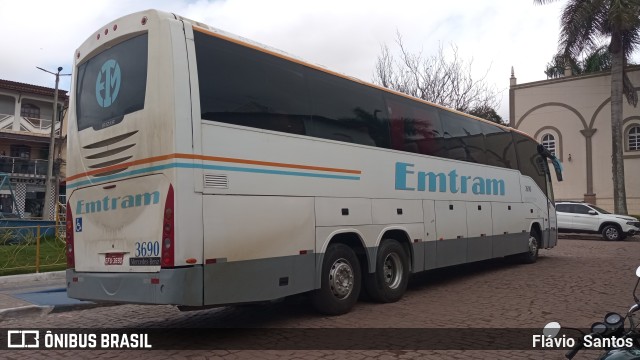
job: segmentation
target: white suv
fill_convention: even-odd
[[[589,233],[600,233],[605,240],[622,240],[627,236],[631,236],[640,233],[640,221],[634,217],[612,214],[591,204],[574,202],[558,202],[556,205],[558,228],[560,232]]]

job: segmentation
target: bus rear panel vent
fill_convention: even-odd
[[[227,175],[205,174],[204,175],[204,188],[227,189],[228,189],[228,179]]]

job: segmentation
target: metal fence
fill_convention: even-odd
[[[47,174],[48,166],[48,161],[45,159],[34,159],[36,160],[13,157],[0,156],[0,172],[9,173],[14,173],[34,175],[40,175],[44,176]]]
[[[65,254],[66,243],[64,235],[64,224],[59,225],[45,225],[14,227],[5,226],[0,228],[0,275],[7,275],[62,270],[66,267],[66,259]]]

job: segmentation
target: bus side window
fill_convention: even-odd
[[[544,165],[546,161],[538,152],[537,149],[538,143],[526,136],[514,132],[512,133],[516,146],[516,150],[518,158],[518,162],[520,171],[523,175],[531,177],[545,194],[547,194],[546,183],[546,177]]]
[[[480,125],[485,138],[486,156],[487,165],[503,167],[503,168],[518,169],[517,157],[516,156],[515,147],[511,133],[497,126],[490,124],[481,122]]]
[[[311,97],[312,111],[312,118],[310,126],[307,126],[307,134],[316,137],[354,143],[385,148],[389,148],[389,123],[386,108],[384,104],[381,91],[336,76],[330,75],[314,69],[307,69],[307,77],[309,81],[309,92]]]
[[[440,110],[441,119],[448,153],[450,159],[459,160],[483,164],[486,164],[484,137],[478,121],[446,110]]]
[[[437,111],[438,110],[426,104],[412,104],[408,101],[393,95],[386,94],[385,98],[389,110],[391,138],[391,145],[393,149],[434,156],[443,156],[444,146],[442,142],[442,131]]]
[[[294,134],[305,134],[305,120],[309,118],[308,95],[303,66],[267,54],[195,31],[194,38],[199,81],[201,114],[202,119]]]
[[[391,148],[397,150],[414,152],[418,153],[417,145],[412,148],[412,143],[406,141],[405,124],[406,119],[411,117],[410,113],[411,109],[400,102],[395,101],[389,96],[385,96],[385,98],[389,115],[391,144]]]
[[[415,107],[413,112],[414,116],[411,123],[412,131],[417,137],[417,142],[420,153],[427,155],[442,157],[446,156],[446,149],[443,140],[443,133],[440,118],[437,109],[425,104],[423,106]]]

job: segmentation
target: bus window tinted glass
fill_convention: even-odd
[[[312,69],[307,69],[312,107],[312,123],[307,130],[307,134],[316,137],[387,148],[389,147],[389,131],[388,120],[381,92],[378,90]]]
[[[485,146],[486,164],[489,165],[513,169],[518,169],[517,157],[513,140],[511,133],[497,126],[488,123],[480,122],[480,125],[485,136]]]
[[[484,136],[480,127],[480,122],[446,110],[440,110],[440,117],[444,133],[444,138],[448,153],[448,158],[483,164],[486,163],[485,153]]]
[[[385,94],[386,101],[390,119],[391,137],[391,146],[393,149],[435,156],[444,156],[446,150],[443,143],[441,126],[437,109],[426,104],[423,105],[418,103],[412,102],[395,95]]]
[[[546,182],[545,178],[548,167],[546,161],[538,152],[538,143],[526,136],[514,132],[512,133],[516,146],[519,167],[520,171],[523,175],[531,177],[546,195]]]
[[[203,119],[270,130],[301,134],[306,134],[305,121],[309,118],[307,94],[303,66],[276,57],[205,34],[195,31],[194,36],[200,93],[201,115]]]
[[[143,34],[127,40],[108,49],[78,66],[77,73],[76,100],[77,125],[79,131],[90,127],[97,130],[111,126],[121,122],[126,115],[144,108],[147,75],[148,43],[148,34]]]

